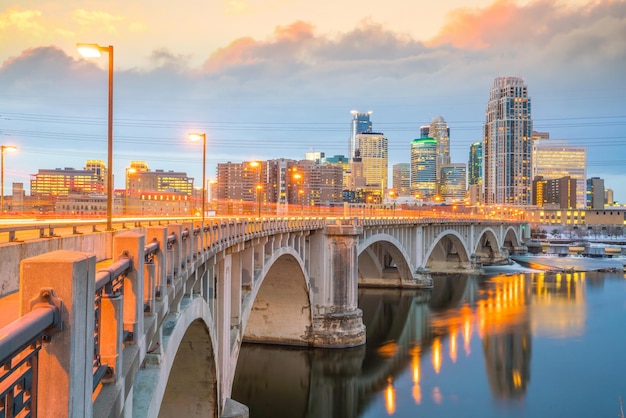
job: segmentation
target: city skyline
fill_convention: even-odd
[[[297,0],[290,6],[275,4],[275,14],[251,10],[239,23],[255,17],[273,15],[259,26],[236,26],[225,30],[227,19],[211,30],[199,28],[196,37],[173,19],[158,37],[155,27],[160,21],[149,13],[141,15],[142,2],[122,11],[118,2],[77,2],[54,9],[51,2],[27,1],[0,9],[0,144],[19,147],[5,159],[7,192],[13,182],[27,183],[39,168],[76,167],[89,158],[106,160],[106,56],[95,60],[78,59],[76,42],[91,42],[115,46],[114,139],[115,188],[123,188],[124,170],[134,160],[145,160],[152,167],[187,172],[191,178],[201,179],[201,159],[196,145],[186,141],[188,132],[207,132],[207,174],[214,179],[218,162],[262,160],[281,158],[303,159],[307,151],[320,151],[330,155],[347,155],[352,109],[371,110],[374,129],[389,138],[389,166],[410,161],[410,142],[419,136],[419,127],[442,115],[451,129],[450,151],[452,163],[467,163],[470,144],[482,140],[485,106],[495,76],[522,76],[532,98],[534,130],[549,132],[552,139],[566,139],[571,146],[587,146],[587,177],[602,177],[619,202],[626,201],[626,184],[623,173],[626,117],[621,99],[626,92],[626,83],[619,70],[626,67],[626,2],[480,1],[449,1],[437,6],[441,10],[415,9],[432,14],[434,25],[407,25],[408,5],[394,15],[370,5],[350,9],[348,25],[336,23],[349,14],[337,8],[330,23],[304,10]],[[413,26],[432,26],[427,32]]]

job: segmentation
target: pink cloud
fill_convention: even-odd
[[[314,38],[312,25],[302,21],[298,21],[286,26],[280,26],[276,27],[271,37],[266,41],[257,41],[249,37],[245,37],[237,39],[224,48],[221,48],[214,52],[205,63],[203,67],[205,71],[214,72],[230,67],[252,64],[265,61],[269,59],[278,59],[281,55],[280,53],[267,55],[268,49],[276,50],[274,52],[286,51],[291,51],[307,41]]]

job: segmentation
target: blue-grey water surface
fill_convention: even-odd
[[[493,276],[472,276],[452,275],[436,277],[434,290],[426,291],[359,289],[359,303],[367,329],[367,342],[365,346],[348,349],[301,349],[245,344],[240,353],[232,397],[250,408],[250,417],[332,417],[353,418],[362,417],[615,417],[620,411],[619,396],[626,400],[626,280],[623,273],[588,272],[584,273],[540,273]]]

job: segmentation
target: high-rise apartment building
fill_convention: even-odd
[[[369,132],[363,132],[356,135],[356,144],[355,156],[358,151],[362,164],[364,183],[363,189],[377,195],[383,196],[387,188],[388,180],[388,140],[383,133]]]
[[[361,133],[365,133],[372,132],[372,123],[370,119],[370,115],[374,112],[370,111],[364,113],[354,110],[350,112],[353,116],[351,123],[351,130],[349,142],[349,147],[348,158],[352,159],[355,155],[355,152],[358,148],[357,143],[357,135]]]
[[[406,196],[411,194],[410,175],[410,163],[399,163],[392,166],[393,188],[398,196]]]
[[[468,185],[475,185],[482,184],[483,171],[482,162],[483,164],[482,147],[482,142],[476,142],[470,145],[469,159],[467,168],[468,180]]]
[[[484,199],[486,204],[530,205],[531,201],[532,183],[532,133],[531,100],[528,94],[528,89],[522,78],[514,77],[497,77],[491,89],[486,109],[486,121],[484,125],[483,160]]]
[[[415,194],[419,194],[423,197],[430,196],[434,196],[436,193],[437,182],[436,169],[437,145],[436,139],[427,137],[414,139],[411,143],[410,151],[411,153],[411,193]]]
[[[562,140],[539,139],[533,142],[533,178],[540,176],[547,180],[568,177],[576,181],[576,202],[574,207],[581,209],[586,208],[586,195],[585,191],[586,173],[586,146],[569,146],[567,142]]]
[[[455,200],[460,201],[464,199],[466,194],[466,165],[463,163],[453,163],[444,165],[440,168],[439,191],[439,195],[446,200]]]

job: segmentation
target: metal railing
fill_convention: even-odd
[[[96,275],[94,302],[95,319],[94,332],[94,347],[93,370],[93,389],[95,390],[102,379],[106,376],[111,374],[111,367],[107,364],[103,364],[101,360],[102,310],[102,299],[116,297],[123,294],[124,290],[124,280],[129,271],[132,270],[132,260],[126,256],[124,256],[107,268],[100,269]],[[125,341],[132,338],[132,331],[124,330],[123,339]]]
[[[56,331],[60,328],[62,303],[55,296],[51,289],[43,289],[38,302],[34,305],[32,310],[6,326],[0,329],[0,417],[28,417],[37,415],[38,354],[44,342]]]

